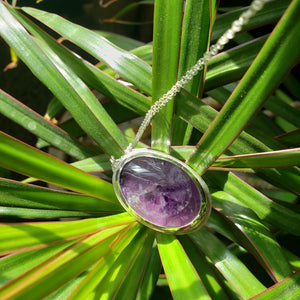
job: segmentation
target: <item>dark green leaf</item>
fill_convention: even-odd
[[[93,296],[97,299],[101,298],[101,296],[106,295],[108,299],[112,299],[116,297],[118,292],[122,285],[124,280],[126,281],[126,276],[137,260],[139,260],[140,256],[147,254],[153,243],[153,234],[148,235],[146,230],[142,230],[136,237],[125,249],[114,263],[111,269],[107,272],[106,272],[105,276],[98,285],[95,290],[91,292]],[[128,298],[125,295],[124,299],[133,299],[132,297]],[[135,277],[135,281],[138,281],[139,277]],[[80,296],[76,299],[82,299]],[[129,287],[129,293],[131,292]]]
[[[46,260],[57,253],[73,244],[75,240],[50,246],[45,248],[18,253],[1,258],[0,263],[0,271],[1,269],[0,278],[0,284],[2,285],[9,281],[14,279],[39,264]]]
[[[210,90],[216,87],[235,81],[239,80],[247,70],[263,45],[267,38],[264,36],[253,40],[249,42],[230,49],[227,51],[222,52],[211,60],[209,62],[207,67],[207,71],[205,79],[205,90]]]
[[[44,210],[45,209],[49,210],[54,209],[70,210],[70,207],[73,211],[108,212],[118,212],[123,211],[122,207],[116,203],[105,201],[84,195],[67,192],[57,191],[49,189],[17,182],[0,178],[0,205],[5,206],[31,208]]]
[[[292,0],[284,0],[276,1],[278,0],[273,0],[267,2],[262,10],[249,20],[249,21],[243,28],[243,30],[248,30],[268,23],[272,23],[276,21],[280,18],[291,1]],[[248,8],[242,8],[237,10],[220,15],[216,19],[216,21],[213,27],[212,37],[211,38],[213,41],[216,40],[225,32],[226,28],[229,28],[233,21],[237,19],[243,11],[244,11]]]
[[[183,236],[180,240],[183,246],[191,261],[199,275],[204,285],[211,297],[215,300],[224,300],[229,298],[224,291],[222,284],[219,283],[216,275],[216,271],[214,267],[211,263],[209,264],[203,255],[195,246],[192,242],[188,237]]]
[[[293,43],[300,43],[300,38],[299,34],[300,26],[300,22],[298,22],[298,12],[300,8],[300,2],[293,2],[274,30],[251,66],[213,123],[206,132],[198,144],[197,149],[188,160],[188,164],[197,169],[200,174],[211,165],[218,156],[223,153],[240,133],[253,115],[270,95],[284,77],[289,70],[297,60],[300,52],[299,48],[289,46]],[[260,78],[264,80],[256,80]]]
[[[300,228],[298,225],[300,221],[300,215],[293,211],[285,207],[274,202],[243,181],[232,173],[216,172],[209,171],[205,174],[205,178],[209,179],[209,181],[234,197],[252,209],[259,217],[262,221],[276,227],[278,227],[296,235],[300,235]]]
[[[215,7],[215,1],[196,0],[192,0],[186,2],[182,27],[181,42],[180,57],[178,71],[178,79],[182,77],[197,61],[207,51],[209,43],[210,31],[216,11],[211,11],[211,6]],[[180,119],[174,118],[172,144],[174,145],[187,144],[192,130],[192,126]],[[193,94],[193,95],[198,96],[202,94],[203,86],[204,70],[201,70],[191,81],[186,84],[185,89]],[[202,14],[198,14],[201,10]]]
[[[222,215],[226,218],[229,225],[238,238],[238,243],[254,255],[275,281],[279,281],[292,274],[292,271],[281,250],[279,245],[275,240],[269,231],[259,220],[255,213],[254,213],[239,201],[233,197],[221,191],[219,191],[212,194],[213,203],[215,208],[220,211]]]
[[[40,29],[33,23],[22,15],[14,13],[15,16],[32,34],[45,43],[58,54],[67,65],[90,86],[96,89],[106,96],[115,100],[124,106],[138,113],[144,113],[149,109],[151,102],[146,97],[109,76],[91,64],[75,55],[53,39]],[[144,76],[142,80],[147,80]]]
[[[152,249],[154,238],[154,232],[150,231],[147,238],[144,242],[131,267],[127,274],[125,276],[127,277],[123,281],[115,296],[115,299],[121,299],[119,300],[128,299],[135,299],[140,285],[143,279],[143,276],[146,270],[149,266],[148,264],[150,257]],[[128,256],[127,259],[128,261]]]

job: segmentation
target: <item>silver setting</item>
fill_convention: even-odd
[[[117,160],[115,161],[112,181],[116,195],[121,204],[128,213],[141,223],[146,226],[157,231],[173,234],[184,234],[189,233],[198,229],[207,221],[211,211],[211,197],[207,185],[197,173],[183,162],[171,156],[164,153],[148,149],[134,149]],[[190,176],[198,188],[201,196],[201,205],[199,213],[193,220],[193,221],[180,227],[165,227],[157,225],[145,219],[135,212],[130,206],[124,196],[120,184],[120,176],[124,166],[130,161],[139,157],[149,157],[158,158],[169,162],[179,167]]]

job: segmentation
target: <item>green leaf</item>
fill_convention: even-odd
[[[181,236],[180,240],[183,246],[191,261],[199,275],[204,285],[211,297],[215,300],[222,300],[229,299],[225,292],[223,288],[222,283],[220,284],[217,279],[214,266],[210,262],[210,264],[206,261],[202,253],[199,252],[199,250],[192,242],[187,236]]]
[[[78,211],[85,212],[122,212],[123,210],[119,204],[106,201],[84,195],[68,192],[58,191],[13,181],[0,178],[0,205],[5,206],[29,208],[44,210],[53,210],[57,209],[66,210]]]
[[[126,276],[132,271],[130,270],[134,265],[139,260],[141,256],[147,255],[151,249],[153,242],[153,234],[144,234],[148,231],[143,231],[131,242],[121,254],[115,262],[110,270],[106,274],[106,275],[96,288],[90,295],[88,299],[92,298],[97,299],[101,298],[104,299],[111,299],[116,297],[123,285],[127,280]],[[123,299],[134,299],[131,297],[127,297],[125,295]],[[137,276],[134,281],[139,281]],[[128,286],[129,291],[126,293],[131,292]],[[83,298],[78,297],[79,300]]]
[[[49,103],[47,107],[46,114],[45,113],[45,118],[51,120],[53,118],[64,108],[61,102],[55,97],[53,97],[51,101]],[[17,16],[19,16],[18,14]]]
[[[142,281],[140,285],[140,288],[137,294],[136,299],[137,300],[149,299],[151,296],[156,286],[159,275],[162,267],[156,243],[153,246],[149,260],[143,276]]]
[[[289,73],[285,79],[285,81],[283,83],[284,85],[288,90],[294,97],[294,98],[298,98],[298,96],[300,93],[300,89],[299,80],[291,73]]]
[[[205,174],[205,178],[209,180],[215,186],[217,185],[219,188],[236,198],[253,210],[263,222],[297,235],[300,235],[300,229],[298,225],[300,221],[300,215],[293,211],[271,200],[243,181],[235,175],[229,172],[227,173],[214,171],[214,172],[210,171]]]
[[[39,219],[48,220],[62,218],[67,218],[98,217],[112,214],[111,213],[105,212],[86,212],[67,210],[46,210],[25,208],[0,206],[0,217],[4,217],[6,219],[12,218],[14,220],[15,218],[30,219]]]
[[[269,288],[262,293],[250,299],[262,300],[277,299],[289,299],[294,300],[299,299],[300,295],[300,288],[299,290],[300,282],[300,272],[298,272],[291,276],[285,279],[273,286]]]
[[[36,39],[34,41],[20,24],[15,19],[9,12],[1,2],[0,5],[0,23],[5,23],[0,28],[0,33],[4,39],[14,50],[18,55],[31,70],[53,93],[59,99],[75,118],[85,131],[107,152],[112,155],[119,156],[123,154],[122,148],[126,148],[128,143],[117,126],[107,114],[96,98],[83,82],[67,66],[54,52],[43,43]],[[25,49],[30,49],[26,52],[22,51]]]
[[[240,133],[247,124],[250,119],[271,94],[298,58],[300,51],[297,47],[291,47],[291,43],[300,43],[300,37],[298,33],[300,29],[300,22],[298,22],[298,12],[300,7],[300,3],[292,2],[290,7],[277,25],[257,57],[213,123],[205,133],[198,144],[196,150],[186,162],[201,174],[204,171],[214,162],[219,155],[223,153]],[[264,80],[256,80],[261,77]]]
[[[210,31],[216,11],[211,11],[211,6],[215,6],[215,1],[204,1],[192,0],[186,2],[183,20],[182,29],[181,40],[180,57],[178,71],[178,79],[180,79],[197,61],[207,51],[209,43]],[[192,127],[187,123],[174,117],[172,144],[177,145],[188,142],[192,129]],[[204,75],[204,70],[200,70],[198,74],[192,78],[192,80],[186,84],[185,89],[196,96],[202,95]],[[199,14],[200,10],[202,14]]]
[[[82,145],[78,142],[74,140],[65,132],[46,120],[42,117],[34,112],[28,107],[24,105],[0,89],[0,112],[4,115],[39,137],[45,140],[54,146],[58,148],[72,156],[80,160],[95,154]]]
[[[72,279],[66,283],[49,295],[44,298],[46,300],[56,300],[60,299],[61,300],[68,299],[68,297],[71,293],[80,283],[86,276],[89,272],[92,267],[90,267],[84,271],[78,276]]]
[[[252,211],[235,198],[222,191],[219,191],[211,194],[215,208],[226,218],[229,225],[234,233],[237,237],[238,244],[242,246],[255,256],[255,257],[267,271],[275,281],[279,281],[292,274],[292,271],[281,250],[279,245],[275,240],[269,231],[260,221],[253,211]]]
[[[300,129],[297,129],[297,130],[290,132],[287,133],[279,136],[277,138],[278,141],[286,145],[291,147],[295,147],[299,146],[300,136]]]
[[[150,4],[154,4],[154,0],[142,0],[138,2],[131,3],[127,5],[119,11],[112,17],[107,21],[112,22],[114,22],[126,24],[135,24],[138,22],[127,21],[129,22],[120,20],[120,16],[121,17],[127,14],[135,8],[140,5]]]
[[[11,297],[17,299],[28,299],[32,294],[37,299],[41,299],[49,294],[71,279],[77,276],[94,263],[102,256],[110,250],[110,245],[118,239],[121,231],[125,226],[116,226],[114,227],[108,228],[85,238],[59,254],[54,256],[50,259],[41,263],[38,267],[33,269],[9,284],[0,288],[0,296]]]
[[[300,127],[300,112],[287,103],[280,97],[278,96],[283,93],[279,89],[278,92],[267,101],[265,105],[265,108],[271,111],[278,116],[282,117],[285,120],[297,127]]]
[[[120,130],[107,113],[98,100],[76,74],[69,70],[67,66],[57,55],[57,54],[37,39],[36,42],[53,63],[58,70],[63,74],[65,73],[64,77],[73,87],[77,86],[79,88],[75,90],[81,97],[81,101],[77,101],[73,100],[72,103],[67,102],[60,97],[59,99],[73,116],[78,124],[102,147],[105,152],[112,155],[123,155],[122,149],[126,147],[128,143]],[[94,122],[88,123],[89,118],[86,116],[89,116]]]
[[[180,59],[178,71],[178,78],[181,78],[198,60],[208,49],[211,19],[214,19],[214,12],[211,12],[210,1],[200,0],[202,1],[192,0],[186,3],[182,27],[182,31],[180,55]],[[194,95],[197,96],[202,93],[203,77],[204,70],[199,72],[185,87],[185,89]]]
[[[119,300],[128,299],[135,299],[140,285],[143,279],[143,276],[147,268],[149,267],[148,262],[151,254],[154,237],[154,233],[152,230],[149,234],[142,247],[136,257],[130,269],[126,275],[126,277],[122,283],[115,296],[115,299],[121,299]]]
[[[34,148],[20,142],[5,134],[0,132],[0,153],[2,158],[0,165],[6,168],[22,174],[34,177],[44,181],[93,196],[98,197],[107,201],[118,203],[111,184],[73,167],[53,157]]]
[[[149,43],[143,46],[136,48],[130,51],[134,54],[149,64],[152,65],[152,61],[153,47],[152,42]]]
[[[208,62],[207,71],[205,78],[205,85],[204,89],[207,91],[219,86],[235,81],[239,80],[247,70],[257,55],[259,51],[265,42],[267,38],[266,36],[263,36],[246,43],[222,52]]]
[[[13,11],[15,16],[29,32],[49,46],[49,48],[53,49],[69,67],[71,67],[76,74],[91,87],[96,89],[106,96],[114,100],[133,111],[141,114],[146,112],[149,108],[151,104],[148,98],[134,90],[124,85],[117,80],[109,76],[91,64],[75,55],[44,32],[32,22],[24,16]],[[146,80],[146,76],[140,79]]]
[[[76,162],[72,163],[72,165],[86,172],[100,172],[107,171],[112,169],[111,163],[109,159],[106,155],[99,155],[101,156],[97,156],[89,158]]]
[[[157,233],[156,237],[157,239],[159,252],[161,259],[170,288],[174,299],[211,299],[206,290],[200,278],[190,260],[184,250],[182,246],[175,236],[159,233]]]
[[[1,272],[0,277],[0,284],[1,286],[6,283],[18,277],[49,258],[59,252],[73,244],[77,240],[73,240],[68,242],[62,243],[44,248],[41,249],[28,251],[7,256],[0,259],[0,268]]]
[[[69,239],[73,239],[96,232],[105,228],[125,226],[134,221],[127,213],[119,214],[119,215],[93,219],[89,219],[77,221],[52,222],[9,224],[4,224],[0,225],[1,234],[0,239],[0,254],[10,253],[22,250],[28,250],[51,244],[58,242],[63,242]]]
[[[146,238],[146,231],[137,222],[133,227],[126,231],[119,237],[118,241],[111,245],[111,249],[94,265],[87,275],[73,291],[70,296],[71,299],[86,299],[94,291],[97,286],[102,287],[102,281],[105,280],[106,276],[109,277],[113,272],[115,270],[114,265],[125,256],[127,260],[126,263],[131,263],[127,256],[134,255],[135,250],[139,249],[143,243]],[[108,286],[104,286],[103,289],[108,288]],[[115,289],[112,289],[113,294]]]
[[[300,258],[298,257],[294,254],[288,250],[284,248],[282,248],[284,254],[289,263],[293,268],[293,269],[298,270],[300,269]]]
[[[129,51],[139,47],[141,47],[145,44],[144,43],[134,39],[124,36],[110,32],[104,31],[97,31],[98,34],[105,38],[112,43],[117,46],[125,50]]]
[[[258,139],[265,143],[267,145],[266,139],[267,139],[265,135],[262,137],[262,131],[272,136],[282,134],[283,130],[269,117],[264,114],[261,110],[252,120],[251,123],[253,125],[261,131],[255,130],[251,127],[248,126],[245,130],[247,133],[251,134],[257,138],[258,134],[256,133],[260,133],[261,135]],[[223,87],[219,87],[206,93],[215,100],[221,103],[221,104],[225,104],[227,100],[230,96],[236,85],[234,83],[229,85]],[[272,148],[275,146],[268,146]],[[270,140],[270,136],[269,138],[268,140]],[[281,147],[278,148],[281,149]]]
[[[205,229],[201,227],[201,229],[189,235],[195,244],[203,251],[205,255],[207,255],[214,264],[216,268],[220,271],[230,284],[233,289],[243,298],[248,298],[255,295],[260,292],[264,290],[265,288],[256,278],[237,257],[232,254],[223,243],[218,240],[215,236]]]
[[[212,168],[223,168],[227,169],[236,168],[244,168],[242,167],[251,168],[270,168],[287,167],[300,165],[300,148],[293,148],[295,149],[290,149],[278,151],[251,154],[247,155],[232,156],[228,157],[222,157],[215,161],[211,167]]]
[[[157,101],[165,93],[174,85],[177,79],[177,73],[179,56],[182,14],[183,10],[183,0],[175,0],[171,1],[157,0],[155,4],[154,17],[153,50],[153,65],[152,92],[153,102]],[[152,123],[152,148],[167,153],[170,151],[173,113],[173,99],[164,106],[155,116]]]
[[[205,132],[212,120],[217,116],[217,112],[214,109],[200,101],[195,97],[183,90],[180,94],[177,95],[176,102],[176,113],[183,119],[191,124],[201,132]],[[277,185],[281,186],[295,192],[300,193],[300,178],[298,169],[292,168],[294,169],[287,169],[281,170],[269,169],[261,170],[261,172],[267,179],[272,181]],[[258,152],[264,152],[271,151],[271,149],[258,139],[243,131],[232,144],[228,150],[234,154],[246,154]],[[273,139],[272,146],[275,144],[280,149],[283,147],[274,140]]]
[[[22,10],[34,17],[54,30],[98,59],[106,64],[123,77],[134,84],[139,88],[149,94],[151,94],[151,67],[145,63],[134,55],[118,47],[101,36],[97,33],[75,24],[57,15],[35,9],[28,7],[23,7]],[[146,78],[146,80],[141,80],[141,78]]]
[[[206,226],[211,229],[219,233],[228,239],[236,243],[239,241],[232,229],[221,214],[214,209],[214,206],[208,219],[206,223]],[[211,192],[212,194],[212,189]]]
[[[274,0],[273,1],[269,1],[265,4],[263,9],[257,13],[250,19],[248,23],[243,26],[243,30],[248,30],[259,27],[261,25],[263,25],[276,22],[282,15],[292,0],[282,0],[278,1]],[[246,7],[240,9],[229,12],[225,14],[218,15],[214,24],[212,34],[211,40],[213,41],[218,39],[225,32],[225,28],[229,28],[233,21],[239,18],[240,14],[248,8]]]

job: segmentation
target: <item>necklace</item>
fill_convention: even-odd
[[[172,88],[151,106],[144,119],[133,141],[127,148],[124,155],[118,159],[111,158],[113,174],[112,180],[116,195],[125,210],[143,224],[153,229],[167,233],[184,234],[195,230],[202,226],[209,217],[211,209],[211,199],[208,188],[202,178],[191,168],[183,162],[167,154],[149,149],[134,149],[155,114],[171,100],[208,62],[216,54],[227,44],[258,11],[262,9],[267,0],[254,0],[247,10],[243,12],[239,18],[233,22],[231,27],[210,48],[183,77],[174,84]]]

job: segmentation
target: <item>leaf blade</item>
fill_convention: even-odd
[[[21,142],[1,132],[0,133],[0,154],[3,159],[0,161],[0,165],[8,169],[13,170],[19,173],[34,177],[69,189],[97,197],[112,202],[118,202],[115,195],[111,184],[73,167],[51,156]]]
[[[196,151],[191,155],[187,162],[201,173],[211,165],[218,156],[223,153],[239,134],[246,125],[250,118],[270,95],[298,58],[300,51],[299,49],[291,49],[290,44],[300,40],[298,33],[300,29],[300,24],[297,20],[297,12],[299,8],[299,3],[293,2],[274,30],[244,77],[213,123],[198,143]],[[263,80],[256,80],[263,75]],[[275,63],[281,61],[281,64]],[[286,60],[287,56],[290,59]]]
[[[145,91],[146,93],[151,94],[151,69],[148,65],[134,55],[116,46],[98,34],[64,19],[54,14],[28,7],[23,7],[22,10],[44,23],[63,36],[64,36],[86,51],[107,64],[118,73],[132,82],[138,87]],[[147,76],[147,80],[140,80],[146,76]]]
[[[174,299],[212,299],[208,294],[192,264],[181,245],[175,236],[158,233],[156,236],[158,244],[158,247],[161,259],[168,281],[172,294]],[[175,266],[181,266],[180,269]]]
[[[83,159],[93,155],[93,152],[87,149],[82,145],[78,142],[74,140],[67,134],[63,131],[34,112],[28,107],[24,105],[17,100],[0,89],[0,112],[4,115],[39,137],[47,141],[51,144],[64,151],[77,159]]]
[[[264,290],[265,288],[256,278],[245,266],[242,262],[229,251],[226,246],[221,243],[215,236],[208,231],[202,228],[196,232],[189,235],[194,242],[211,260],[231,285],[241,297],[248,298],[255,295],[260,292]]]
[[[180,40],[181,28],[181,22],[183,7],[183,0],[163,1],[158,0],[155,4],[154,19],[153,48],[153,65],[152,88],[153,104],[170,89],[176,83],[179,55]],[[173,113],[174,100],[170,100],[154,117],[152,123],[152,148],[167,153],[170,151]]]
[[[82,236],[101,230],[101,229],[115,226],[119,226],[133,222],[133,220],[127,213],[116,216],[112,216],[100,218],[75,221],[53,222],[13,224],[4,224],[0,225],[1,231],[2,233],[0,238],[1,242],[0,249],[0,253],[9,253],[19,251],[25,249],[32,249],[51,244],[60,241],[64,241]],[[48,233],[46,236],[45,232]]]
[[[216,168],[220,167],[225,168],[241,168],[245,167],[250,168],[272,168],[289,167],[296,166],[300,165],[300,148],[291,149],[275,151],[262,153],[258,153],[246,155],[233,156],[227,157],[222,157],[215,161],[211,168]]]
[[[4,39],[38,78],[48,87],[76,118],[81,125],[95,140],[100,145],[109,153],[116,156],[121,156],[128,143],[118,128],[106,113],[95,97],[78,76],[71,71],[51,49],[38,41],[32,39],[21,24],[11,15],[16,13],[13,9],[8,9],[1,2],[0,7],[1,11],[0,18],[1,25],[0,29],[0,33]],[[28,49],[29,52],[24,52],[23,48]]]

